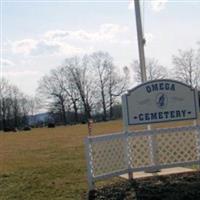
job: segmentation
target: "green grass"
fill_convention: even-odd
[[[74,126],[58,127],[54,129],[40,128],[42,129],[34,129],[29,132],[7,133],[0,133],[0,200],[52,200],[81,199],[81,195],[87,190],[86,165],[84,153],[84,146],[83,141],[87,134],[87,125],[76,125]],[[103,134],[122,130],[122,126],[120,121],[112,121],[114,122],[100,123],[94,125],[95,134]]]

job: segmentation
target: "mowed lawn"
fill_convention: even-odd
[[[84,139],[87,135],[87,125],[76,125],[72,126],[65,126],[49,129],[51,128],[41,128],[33,129],[28,132],[6,133],[0,132],[0,200],[41,200],[46,199],[51,200],[80,199],[83,192],[87,190],[86,165],[84,151]],[[103,134],[122,130],[122,121],[111,121],[113,122],[98,123],[94,124],[94,134]]]
[[[50,129],[51,128],[42,128],[34,129],[28,132],[6,133],[0,132],[0,200],[52,200],[81,199],[81,195],[87,190],[86,165],[84,151],[84,139],[87,135],[87,125],[76,125],[72,126],[63,126]],[[94,135],[103,134],[122,131],[122,121],[110,121],[112,122],[96,123],[93,125]],[[176,125],[187,125],[192,124],[189,122],[181,122]],[[174,124],[167,124],[170,126],[174,126]]]

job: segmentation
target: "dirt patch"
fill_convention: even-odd
[[[89,200],[200,200],[200,171],[197,172],[192,172],[181,174],[162,176],[157,176],[149,178],[140,179],[136,181],[135,180],[131,181],[125,181],[123,180],[113,184],[105,187],[99,188],[89,193]]]

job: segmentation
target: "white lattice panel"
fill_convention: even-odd
[[[87,158],[89,183],[92,188],[92,181],[110,176],[115,176],[126,172],[142,170],[149,168],[157,168],[172,167],[175,165],[180,165],[198,164],[200,161],[200,126],[194,127],[185,127],[165,129],[136,132],[130,132],[126,134],[114,134],[95,137],[86,138],[86,156]]]
[[[140,137],[129,137],[128,141],[129,151],[129,158],[131,163],[131,167],[134,168],[143,167],[151,165],[150,151],[149,140],[149,136],[142,136]]]
[[[166,164],[189,161],[198,160],[198,156],[197,141],[197,135],[195,131],[186,131],[182,132],[177,132],[162,134],[158,135],[155,137],[157,146],[156,153],[157,163],[160,164]]]
[[[106,141],[102,141],[98,143],[94,143],[91,145],[92,161],[92,171],[94,176],[96,176],[107,173],[120,170],[127,168],[126,160],[124,139],[122,138],[117,138],[119,139],[114,139]]]

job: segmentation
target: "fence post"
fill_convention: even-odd
[[[154,166],[155,169],[153,170],[147,170],[144,172],[149,173],[154,173],[159,171],[158,167],[157,169],[156,167],[158,163],[157,154],[157,147],[156,138],[154,134],[154,133],[149,136],[149,140],[150,156],[151,162]],[[148,130],[151,131],[151,130],[152,129]],[[155,130],[154,130],[155,132],[157,131]]]
[[[128,115],[127,111],[128,107],[127,109],[126,95],[123,95],[122,98],[122,107],[123,121],[123,129],[125,133],[128,132]]]
[[[196,126],[196,132],[195,130],[196,136],[196,145],[198,160],[199,162],[198,167],[200,171],[200,126]]]
[[[133,173],[131,171],[130,161],[129,157],[130,159],[129,149],[128,134],[128,115],[127,111],[128,107],[127,109],[126,95],[123,95],[122,98],[122,106],[123,122],[123,126],[125,137],[125,153],[128,169],[128,174],[129,180],[133,179]]]
[[[125,149],[124,147],[125,152],[126,164],[127,164],[128,172],[128,176],[129,180],[132,180],[133,178],[133,174],[131,169],[131,165],[130,154],[129,149],[130,147],[128,139],[128,133],[127,131],[124,135],[124,141]]]
[[[87,166],[87,177],[88,181],[89,191],[94,190],[95,187],[93,179],[92,170],[92,162],[91,155],[92,157],[91,147],[92,149],[90,142],[91,142],[90,138],[86,137],[84,142],[85,144],[85,154]]]

